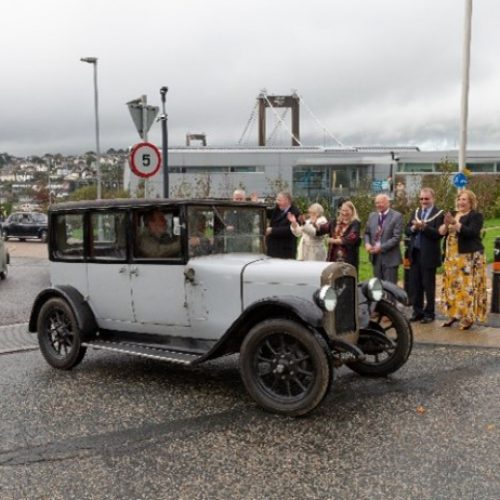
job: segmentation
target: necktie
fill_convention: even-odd
[[[418,231],[416,235],[414,246],[416,248],[420,249],[421,245],[421,231]],[[421,210],[421,220],[424,221],[426,220],[427,214],[427,208],[426,210],[425,208]]]

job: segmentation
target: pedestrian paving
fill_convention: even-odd
[[[462,332],[457,326],[447,327],[440,326],[447,319],[439,319],[429,324],[412,323],[415,343],[423,343],[441,345],[466,346],[473,347],[489,347],[500,348],[500,328],[491,325],[498,325],[497,318],[491,319],[491,314],[487,325],[475,325],[470,329]]]
[[[38,343],[36,334],[28,333],[28,323],[22,323],[12,325],[0,326],[0,354],[5,354],[38,349]]]

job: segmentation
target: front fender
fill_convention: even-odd
[[[323,312],[314,302],[295,296],[274,296],[256,301],[246,308],[215,345],[200,361],[217,357],[226,353],[237,352],[245,336],[255,324],[270,318],[279,317],[293,317],[307,326],[317,331],[321,331],[323,324]]]
[[[36,298],[31,311],[29,322],[29,332],[37,332],[37,322],[39,313],[41,308],[46,301],[54,297],[58,297],[64,299],[71,307],[75,317],[83,338],[89,337],[96,332],[98,327],[91,309],[80,292],[72,287],[65,285],[48,288],[40,292]]]
[[[389,281],[381,280],[384,290],[394,297],[394,299],[404,305],[409,305],[408,300],[408,296],[404,289],[401,288],[397,285]]]

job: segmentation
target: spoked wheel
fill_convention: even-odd
[[[364,353],[366,357],[364,361],[358,361],[347,363],[350,368],[361,375],[378,376],[385,376],[399,369],[407,360],[411,352],[413,341],[413,336],[410,324],[404,315],[392,304],[386,301],[380,301],[377,305],[374,317],[370,321],[368,327],[360,330],[360,337],[357,345]]]
[[[255,326],[247,335],[241,347],[240,366],[243,381],[248,391],[258,404],[270,411],[292,416],[303,415],[313,410],[324,398],[330,386],[331,370],[326,350],[320,339],[300,324],[289,320],[275,319],[265,321]]]
[[[62,369],[70,369],[77,365],[83,358],[86,352],[86,347],[81,346],[81,334],[73,312],[71,308],[66,301],[60,298],[52,298],[43,305],[39,313],[37,325],[38,339],[41,352],[49,364],[54,367]]]

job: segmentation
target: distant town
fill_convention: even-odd
[[[68,199],[74,191],[96,184],[96,154],[92,150],[83,154],[77,155],[47,154],[40,156],[17,157],[4,152],[0,154],[0,204],[2,209],[8,213],[13,209],[27,208],[31,209],[44,208],[52,202]],[[116,192],[123,190],[123,172],[128,152],[125,148],[116,150],[110,147],[100,158],[102,185],[104,190]]]

